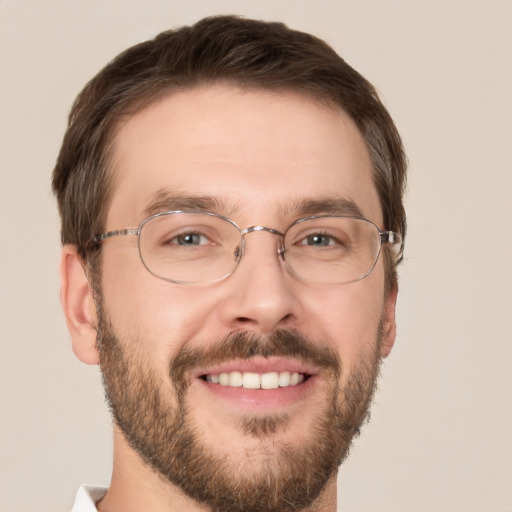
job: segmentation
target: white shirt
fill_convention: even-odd
[[[98,487],[82,485],[79,489],[77,493],[74,505],[71,512],[97,512],[96,504],[100,499],[104,497],[107,491],[107,487]]]

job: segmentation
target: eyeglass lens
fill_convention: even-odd
[[[221,279],[234,271],[243,252],[243,235],[235,224],[220,216],[198,213],[172,212],[152,217],[142,224],[139,236],[139,249],[142,260],[150,272],[163,279],[179,283],[202,283]],[[292,225],[286,232],[283,240],[284,258],[291,271],[305,281],[316,283],[344,283],[360,279],[372,270],[380,252],[380,238],[378,229],[370,221],[344,217],[327,216],[300,220]]]

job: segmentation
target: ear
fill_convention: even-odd
[[[381,357],[386,358],[390,353],[395,341],[396,335],[396,322],[395,313],[398,290],[398,285],[396,285],[390,291],[386,293],[384,304],[383,315],[381,323],[382,332],[381,347]]]
[[[73,351],[82,362],[94,365],[99,363],[99,354],[97,348],[97,316],[91,288],[83,267],[83,260],[78,254],[76,246],[70,245],[65,245],[62,250],[60,264],[60,275],[61,283],[60,298],[69,331],[71,335]]]

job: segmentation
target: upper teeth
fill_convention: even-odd
[[[217,374],[208,374],[206,377],[207,382],[233,387],[241,387],[249,389],[274,389],[280,387],[285,387],[294,386],[304,381],[304,375],[297,372],[273,372],[262,374],[247,372],[242,372],[235,371]]]

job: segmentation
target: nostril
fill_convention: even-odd
[[[293,320],[294,319],[294,315],[289,313],[290,314],[287,314],[281,319],[280,324],[284,324],[283,325]]]

